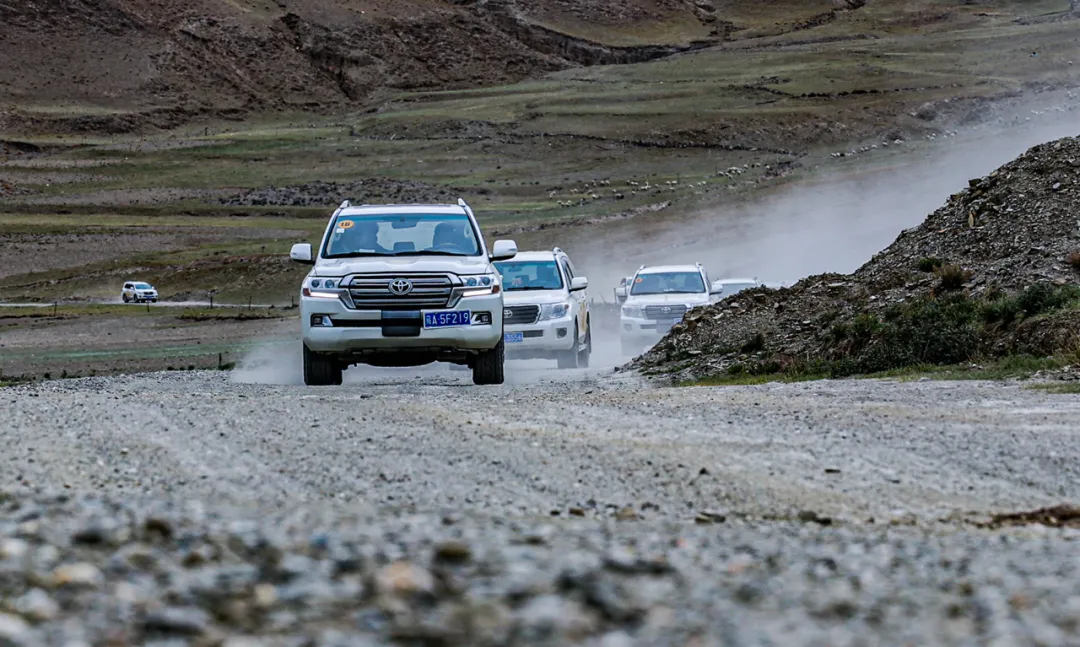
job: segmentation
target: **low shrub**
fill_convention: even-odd
[[[959,290],[973,276],[972,272],[963,268],[962,266],[953,264],[954,265],[944,265],[934,270],[939,279],[938,287],[940,291],[952,291]]]
[[[922,272],[927,273],[934,272],[945,264],[941,259],[933,257],[925,257],[920,259],[917,265],[917,269]]]

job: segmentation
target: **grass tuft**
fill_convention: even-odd
[[[972,278],[973,273],[958,265],[952,264],[948,265],[943,265],[933,270],[939,279],[938,289],[941,291],[953,291],[961,289],[966,282]]]
[[[940,259],[935,257],[924,257],[918,262],[917,267],[919,271],[926,273],[930,273],[934,272],[943,266],[944,262]]]
[[[1076,250],[1067,255],[1066,259],[1066,263],[1075,270],[1080,271],[1080,250]]]

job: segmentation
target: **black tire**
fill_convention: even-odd
[[[473,367],[473,382],[477,385],[500,385],[504,383],[505,346],[503,340],[493,349],[478,353],[474,360]]]
[[[591,324],[587,324],[587,329],[584,348],[579,352],[578,359],[578,366],[582,368],[588,368],[590,364],[590,358],[592,350],[591,331]]]
[[[125,303],[129,303],[130,301],[129,297],[125,294],[123,294],[122,297],[123,302]]]
[[[304,381],[307,386],[322,386],[341,385],[343,377],[341,365],[331,358],[324,357],[312,352],[304,344],[303,351],[303,361]]]
[[[574,327],[574,340],[570,350],[560,352],[557,359],[559,369],[574,369],[579,367],[580,353],[580,344],[577,331],[577,323],[575,320]]]

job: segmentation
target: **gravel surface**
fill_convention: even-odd
[[[979,383],[844,381],[713,389],[655,389],[627,376],[517,368],[504,388],[472,388],[466,374],[447,370],[351,372],[346,386],[325,389],[231,382],[225,373],[192,373],[70,380],[1,390],[0,551],[0,645],[228,645],[508,644],[683,645],[1077,644],[1080,639],[1080,531],[1035,525],[992,531],[979,525],[990,516],[1080,500],[1080,400],[1006,385]]]

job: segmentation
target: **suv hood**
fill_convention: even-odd
[[[370,257],[335,259],[318,259],[311,276],[322,277],[341,277],[352,274],[375,273],[430,273],[481,274],[488,272],[490,264],[485,257],[411,256],[407,257]]]
[[[693,306],[706,305],[710,303],[708,294],[704,293],[677,293],[673,294],[662,294],[630,296],[622,305],[631,306],[662,305],[684,304]]]
[[[554,303],[562,303],[568,300],[567,293],[561,290],[537,290],[515,291],[503,290],[504,303],[508,305],[515,305],[536,304],[540,305]]]

